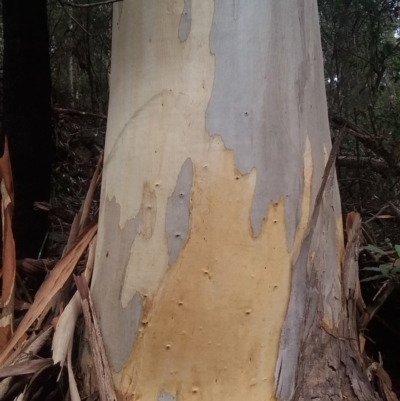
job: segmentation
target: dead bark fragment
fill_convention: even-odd
[[[361,356],[357,326],[357,304],[362,304],[358,276],[358,256],[360,243],[361,221],[359,214],[352,213],[347,217],[346,226],[348,241],[340,267],[335,263],[336,259],[330,252],[338,252],[326,243],[332,236],[332,231],[337,229],[336,224],[328,212],[332,205],[332,188],[328,184],[321,200],[321,209],[318,216],[311,225],[309,236],[304,241],[297,261],[294,267],[293,284],[297,289],[302,278],[307,277],[302,287],[305,292],[304,299],[304,317],[300,329],[301,337],[296,360],[293,393],[281,381],[277,397],[281,401],[286,400],[306,401],[313,399],[330,401],[335,400],[366,401],[381,400],[370,385]],[[293,358],[294,348],[288,355]],[[279,372],[283,378],[287,372]]]
[[[82,306],[85,323],[87,327],[90,345],[91,346],[98,384],[99,393],[101,401],[117,401],[111,374],[99,326],[94,307],[86,280],[83,276],[75,276],[75,281],[82,300]]]
[[[336,400],[371,401],[380,399],[370,385],[360,351],[356,320],[358,299],[360,295],[360,291],[358,279],[358,257],[361,226],[361,220],[359,214],[352,213],[347,217],[346,226],[348,241],[342,261],[340,282],[328,289],[322,285],[327,278],[323,277],[329,269],[334,269],[333,279],[337,271],[335,266],[327,266],[323,269],[319,267],[324,261],[321,256],[313,258],[317,263],[313,264],[308,280],[307,308],[298,366],[298,378],[294,400],[308,400],[316,398],[323,400]],[[328,323],[326,319],[327,313],[327,305],[333,309],[331,313],[337,317]],[[328,299],[332,292],[339,295],[341,302],[333,302]],[[329,224],[322,216],[322,232],[329,230]],[[323,325],[330,327],[328,331]]]
[[[53,366],[53,361],[50,357],[45,359],[37,359],[29,360],[25,362],[16,364],[17,365],[11,365],[0,369],[0,380],[7,377],[23,375],[35,373],[39,369],[46,367]]]
[[[3,366],[7,358],[26,331],[42,313],[48,306],[53,297],[59,290],[70,276],[77,263],[90,242],[96,233],[97,229],[97,223],[96,221],[83,232],[74,245],[58,263],[41,286],[36,295],[34,302],[19,325],[14,334],[3,351],[0,355],[0,366]]]
[[[12,174],[8,146],[6,139],[4,153],[0,160],[0,176],[1,198],[2,244],[2,257],[1,280],[2,278],[0,305],[1,310],[0,317],[0,351],[2,351],[11,337],[13,332],[14,290],[15,282],[16,262],[14,236],[12,230],[12,223],[14,207],[14,192]]]

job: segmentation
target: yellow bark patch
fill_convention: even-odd
[[[117,387],[125,400],[155,401],[163,391],[181,401],[195,400],[264,401],[273,398],[274,373],[281,328],[285,318],[290,288],[291,268],[293,255],[299,245],[308,220],[312,167],[310,144],[308,140],[305,152],[305,181],[301,222],[293,250],[287,249],[283,198],[275,204],[271,203],[258,238],[253,238],[249,219],[256,176],[254,169],[249,175],[241,175],[236,171],[232,152],[213,150],[203,160],[202,164],[194,164],[195,174],[193,185],[189,236],[175,264],[168,271],[154,298],[148,302],[130,359],[121,372],[115,376]]]

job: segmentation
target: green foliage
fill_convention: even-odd
[[[363,249],[373,252],[382,254],[386,254],[386,252],[379,248],[373,245],[369,245],[364,247],[363,248]]]
[[[359,280],[362,282],[374,281],[382,279],[398,279],[400,272],[400,245],[395,245],[395,250],[398,257],[393,262],[389,263],[381,263],[378,267],[370,266],[365,267],[360,270],[366,272],[378,272],[379,274]],[[375,253],[382,255],[388,255],[388,253],[376,246],[370,244],[362,248],[370,252]]]

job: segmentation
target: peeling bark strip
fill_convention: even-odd
[[[300,342],[303,329],[303,322],[306,310],[307,300],[307,276],[308,264],[311,259],[311,254],[315,250],[311,247],[315,242],[314,235],[321,235],[317,225],[320,214],[325,191],[328,195],[332,195],[333,169],[340,144],[344,134],[345,130],[342,130],[336,140],[324,170],[321,185],[317,194],[313,211],[300,250],[298,258],[295,262],[292,277],[292,289],[289,304],[287,317],[282,330],[280,345],[280,349],[275,374],[275,391],[279,397],[286,400],[291,398],[294,392],[296,384],[295,382],[298,368],[297,363],[292,363],[298,359],[301,344]]]
[[[16,263],[15,245],[12,227],[14,204],[14,191],[7,137],[4,144],[4,151],[3,155],[0,159],[0,180],[1,200],[2,242],[2,260],[1,277],[2,281],[1,288],[0,306],[1,310],[0,315],[0,353],[5,348],[13,333],[14,302]]]
[[[357,306],[362,303],[361,291],[360,287],[359,278],[358,255],[360,247],[361,229],[361,218],[359,214],[353,212],[348,214],[346,221],[347,243],[342,264],[342,273],[341,277],[343,308],[339,326],[340,350],[341,362],[344,367],[345,373],[345,380],[349,381],[351,388],[347,397],[349,400],[370,401],[379,399],[372,389],[367,378],[366,371],[361,358],[359,344],[359,336],[356,319],[357,313]]]
[[[48,367],[53,366],[53,360],[50,358],[45,358],[43,359],[35,359],[27,361],[17,364],[4,367],[0,369],[0,379],[3,379],[9,377],[15,376],[32,374],[37,372],[41,369]]]
[[[115,394],[110,369],[108,363],[104,346],[96,314],[86,280],[84,276],[74,276],[76,285],[82,300],[82,308],[86,327],[87,327],[90,345],[96,372],[97,382],[99,391],[100,401],[117,401],[117,398]]]
[[[380,399],[370,386],[360,353],[356,317],[357,304],[360,300],[360,290],[358,278],[358,266],[357,262],[361,229],[361,220],[359,214],[351,213],[347,216],[346,227],[348,241],[342,261],[341,271],[334,266],[326,265],[326,259],[318,255],[318,250],[314,257],[303,258],[300,266],[295,265],[307,278],[304,300],[306,306],[303,312],[304,320],[301,324],[301,336],[296,348],[285,347],[285,335],[295,320],[290,318],[286,321],[283,332],[279,359],[280,363],[277,379],[277,400],[308,400],[312,399],[329,400],[338,400],[371,401]],[[329,222],[325,217],[330,205],[331,192],[325,194],[319,221],[322,232],[330,231]],[[291,361],[296,360],[294,371],[282,361],[283,357]],[[300,276],[293,274],[293,288],[296,289]],[[340,283],[331,280],[339,275]],[[332,286],[325,286],[326,282],[333,282]],[[333,295],[338,302],[333,302]],[[307,269],[300,269],[303,265]],[[302,249],[306,249],[306,243]],[[333,308],[327,311],[327,307]],[[321,269],[323,263],[325,268]]]
[[[319,249],[315,249],[317,243],[320,247],[325,243],[326,233],[332,230],[332,221],[329,217],[329,210],[333,207],[332,198],[332,186],[326,184],[332,171],[337,151],[345,130],[344,127],[335,143],[325,169],[321,187],[317,196],[313,214],[293,272],[291,296],[287,318],[283,328],[276,372],[276,392],[278,400],[298,400],[323,399],[322,394],[329,400],[335,399],[340,400],[344,397],[349,400],[370,401],[378,399],[370,385],[361,358],[356,319],[356,309],[361,297],[358,278],[358,255],[361,227],[361,219],[357,213],[348,214],[346,225],[348,240],[340,271],[334,263],[326,264],[331,259]]]

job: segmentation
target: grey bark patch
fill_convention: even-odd
[[[314,230],[310,251],[315,251],[314,257],[302,262],[306,268],[306,286],[302,290],[301,300],[296,294],[296,287],[292,293],[290,304],[303,302],[304,306],[301,320],[289,315],[282,334],[277,367],[280,369],[280,377],[276,377],[277,381],[276,396],[278,401],[296,400],[305,401],[318,399],[339,401],[344,399],[364,401],[379,400],[369,382],[363,366],[357,339],[358,335],[356,320],[356,301],[351,295],[356,293],[356,285],[359,264],[352,262],[356,259],[357,251],[351,252],[352,274],[356,278],[351,282],[350,297],[341,296],[345,286],[341,286],[337,264],[337,248],[331,238],[335,238],[337,228],[335,215],[341,211],[335,205],[333,193],[331,191],[326,194],[323,207],[320,212],[319,221]],[[342,273],[346,274],[346,265],[342,265]],[[307,243],[303,249],[307,253]],[[352,243],[354,250],[359,248]],[[301,325],[301,331],[295,330]],[[296,338],[295,345],[290,344]]]
[[[166,214],[166,231],[169,254],[169,264],[170,266],[174,264],[179,254],[181,248],[188,235],[190,211],[190,201],[191,189],[193,181],[193,165],[191,159],[187,158],[183,164],[179,173],[174,191],[168,200]]]
[[[178,33],[179,40],[182,42],[186,41],[190,33],[191,29],[191,25],[192,19],[191,14],[192,4],[192,0],[184,0],[184,6],[180,20],[179,24]]]
[[[110,365],[116,371],[120,371],[130,356],[136,334],[139,326],[142,313],[142,299],[139,293],[135,294],[124,309],[121,304],[121,293],[133,243],[141,225],[141,212],[134,218],[126,222],[125,226],[121,229],[119,225],[120,217],[120,205],[113,200],[106,199],[103,214],[104,220],[101,225],[108,231],[107,243],[103,244],[97,264],[98,272],[92,290],[94,303],[100,319],[100,327]]]
[[[308,235],[305,239],[303,243],[297,260],[294,265],[292,279],[292,287],[287,316],[281,333],[279,353],[275,373],[275,382],[276,386],[275,391],[279,400],[289,400],[293,396],[295,380],[297,369],[297,359],[299,352],[304,315],[307,286],[306,280],[307,278],[307,262],[309,257],[312,241],[312,235]]]
[[[314,53],[321,50],[310,27],[310,19],[302,7],[298,7],[297,0],[277,1],[253,0],[249,2],[234,0],[216,1],[210,41],[210,50],[215,56],[215,74],[212,93],[206,113],[206,128],[210,135],[220,135],[226,147],[234,151],[236,168],[243,174],[249,173],[252,169],[256,168],[256,183],[250,218],[254,237],[259,235],[270,202],[276,202],[281,198],[285,198],[285,223],[288,247],[292,247],[302,211],[302,197],[304,189],[303,161],[306,137],[309,136],[312,143],[313,163],[315,159],[315,171],[323,171],[322,150],[325,142],[329,143],[324,87],[319,75],[322,64],[319,56],[314,63]],[[313,176],[313,185],[321,179],[319,172]],[[226,36],[234,38],[226,45]]]
[[[259,235],[269,202],[285,197],[287,215],[285,223],[289,233],[288,242],[292,244],[296,227],[300,219],[301,208],[297,206],[303,190],[303,170],[298,167],[303,165],[303,157],[305,134],[298,132],[304,129],[299,126],[298,100],[299,96],[296,92],[297,68],[292,62],[301,59],[290,54],[297,56],[296,42],[292,37],[293,30],[288,28],[276,15],[282,14],[282,2],[268,2],[261,0],[233,3],[236,10],[233,14],[226,12],[228,6],[232,7],[232,0],[223,0],[216,3],[211,38],[211,50],[215,55],[216,70],[212,95],[206,113],[206,125],[208,132],[221,136],[226,147],[234,151],[236,166],[242,174],[249,173],[254,167],[257,171],[256,184],[250,219],[254,236]],[[290,17],[295,13],[291,11],[286,13],[289,23],[298,27],[298,19]],[[226,35],[235,37],[234,46],[226,46]]]
[[[159,396],[158,397],[157,401],[176,401],[176,398],[165,392],[161,392]]]

